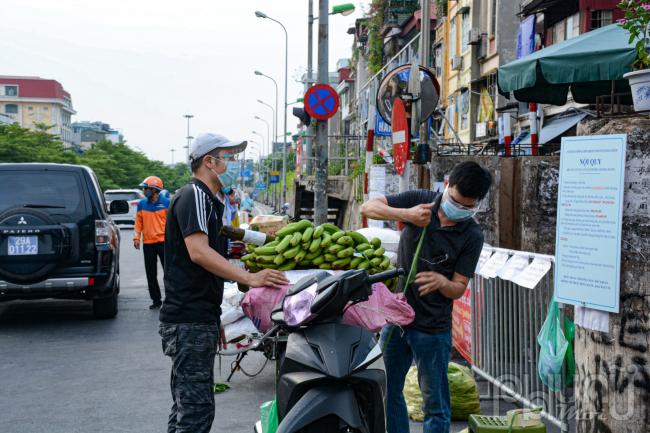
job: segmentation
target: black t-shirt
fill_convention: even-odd
[[[453,226],[441,227],[438,212],[442,194],[426,190],[413,190],[386,197],[389,206],[396,208],[410,208],[420,204],[435,203],[432,212],[432,218],[427,230],[417,265],[417,272],[435,271],[450,279],[457,273],[472,278],[483,246],[483,235],[479,225],[472,219],[460,222]],[[451,328],[453,301],[437,291],[421,297],[418,292],[418,285],[414,282],[406,291],[407,300],[416,313],[412,327],[423,332],[434,333],[449,331]],[[398,266],[404,269],[408,275],[422,230],[422,228],[406,223],[400,239],[398,254]],[[404,278],[401,283],[403,290]]]
[[[160,313],[160,321],[166,323],[201,323],[218,321],[221,313],[220,307],[223,296],[224,281],[193,262],[190,258],[184,239],[191,234],[202,232],[208,235],[209,245],[221,255],[226,254],[225,239],[219,236],[222,225],[223,206],[212,194],[208,187],[201,181],[195,179],[177,191],[168,209],[165,238],[165,261],[164,272],[165,298]]]

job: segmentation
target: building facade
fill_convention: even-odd
[[[66,147],[73,147],[75,143],[74,135],[71,125],[71,116],[75,114],[70,95],[58,81],[36,77],[0,76],[0,113],[4,114],[23,127],[35,130],[40,125],[50,126],[49,132],[59,136]]]
[[[93,122],[84,121],[80,122],[76,122],[71,124],[75,138],[74,140],[82,152],[93,147],[98,141],[107,140],[116,143],[123,142],[123,137],[118,131],[114,129],[108,124],[97,121]]]

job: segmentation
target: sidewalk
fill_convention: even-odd
[[[495,416],[505,416],[508,411],[514,409],[521,408],[521,406],[513,403],[511,399],[498,399],[494,397],[489,399],[481,400],[481,411],[482,415]],[[450,433],[457,433],[468,427],[468,423],[465,421],[452,421]],[[423,433],[423,424],[418,422],[410,421],[410,433]],[[488,393],[488,382],[484,381],[478,381],[479,390],[481,396],[486,396]],[[547,429],[547,433],[560,433],[560,429],[556,426],[543,419]]]

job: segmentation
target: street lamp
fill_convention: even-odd
[[[308,48],[307,71],[307,78],[306,82],[307,88],[311,87],[315,81],[313,75],[313,22],[319,18],[313,16],[313,0],[309,0],[308,5]],[[305,151],[307,155],[306,166],[306,171],[307,175],[311,175],[312,169],[311,157],[312,153],[312,138],[314,134],[313,127],[310,123],[307,127],[307,135],[305,138]],[[352,14],[355,10],[354,4],[349,3],[333,6],[331,13],[328,15],[334,15],[339,14],[345,16]]]
[[[274,109],[271,105],[263,101],[258,99],[257,102],[271,109],[274,121],[275,122],[276,115],[276,111]],[[273,140],[271,141],[275,141],[278,137],[279,136],[277,133],[277,128],[274,128],[273,137],[272,136]]]
[[[286,201],[286,192],[287,188],[286,181],[287,157],[287,144],[286,140],[287,124],[287,105],[288,83],[288,34],[285,26],[279,21],[272,18],[260,11],[256,11],[255,14],[258,18],[268,19],[276,23],[282,27],[285,35],[285,72],[284,95],[284,128],[283,147],[282,186],[282,202]]]
[[[276,80],[269,76],[263,73],[258,70],[254,71],[255,75],[263,77],[270,79],[273,83],[275,87],[275,103],[273,123],[274,127],[273,128],[273,137],[274,135],[273,141],[277,140],[277,120],[276,116],[278,111],[278,86]],[[258,102],[268,105],[262,102],[258,100]],[[272,108],[273,111],[273,107]]]
[[[189,166],[189,150],[191,142],[192,139],[194,138],[190,136],[190,120],[195,116],[191,114],[185,114],[184,116],[187,120],[187,134],[186,138],[187,140],[187,144],[188,145],[184,146],[186,150],[186,161]]]
[[[261,139],[264,146],[264,136],[261,134],[255,131],[252,131],[252,133],[258,135]]]
[[[347,16],[351,14],[355,11],[355,7],[354,4],[350,3],[346,3],[344,4],[336,5],[332,7],[332,11],[329,15],[334,15],[339,14],[345,16]]]
[[[254,116],[254,119],[259,120],[265,123],[267,127],[267,143],[270,143],[270,129],[268,121],[258,116]]]

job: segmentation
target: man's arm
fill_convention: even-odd
[[[225,279],[235,281],[253,287],[269,286],[276,287],[288,283],[282,272],[269,269],[261,271],[257,273],[250,273],[239,267],[233,265],[217,252],[209,246],[208,237],[204,232],[196,232],[184,238],[184,240],[191,260],[195,263],[213,274]]]
[[[450,280],[441,274],[436,272],[422,272],[417,274],[415,281],[419,286],[419,291],[420,297],[437,291],[446,297],[453,300],[462,297],[466,290],[469,282],[469,278],[459,273],[455,272]]]
[[[398,221],[410,223],[420,227],[425,227],[430,223],[433,203],[420,204],[409,208],[398,208],[389,206],[386,197],[382,196],[364,203],[361,208],[362,215],[368,218],[379,220],[385,220]]]
[[[136,214],[134,229],[134,233],[133,238],[134,246],[136,249],[140,249],[140,245],[141,241],[143,226],[143,220],[142,213],[140,209],[140,205],[138,203],[138,208]]]

